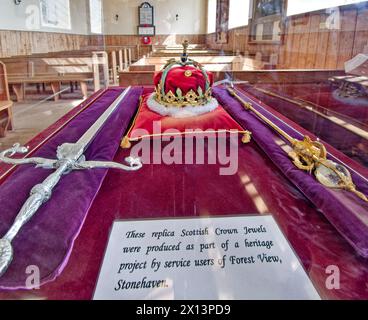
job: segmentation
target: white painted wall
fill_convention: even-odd
[[[207,27],[207,0],[147,0],[155,7],[155,18],[156,32],[158,35],[179,34],[205,34]],[[71,29],[64,29],[44,27],[39,23],[30,28],[26,21],[30,17],[30,12],[34,12],[34,8],[39,8],[39,0],[22,0],[21,5],[15,5],[13,0],[0,0],[0,30],[13,30],[32,31],[55,32],[77,34],[90,34],[88,0],[70,0],[71,22]],[[138,6],[145,0],[102,0],[104,20],[103,32],[106,34],[136,35],[138,23]],[[117,13],[119,17],[118,21],[114,20]],[[176,14],[180,16],[176,22]]]
[[[207,27],[207,0],[148,0],[149,3],[154,6],[156,31],[156,35],[181,34],[205,34]],[[104,31],[105,34],[111,34],[136,35],[139,22],[138,17],[138,7],[144,0],[103,0],[104,4],[104,20],[105,18]],[[120,15],[118,21],[114,20],[116,15]],[[176,14],[179,14],[179,20],[176,22]]]
[[[34,14],[34,8],[39,8],[39,0],[22,0],[21,5],[15,5],[13,0],[0,0],[0,30],[11,30],[34,31],[56,32],[78,34],[90,34],[89,19],[89,8],[87,4],[87,0],[70,0],[71,22],[71,29],[67,29],[49,28],[41,26],[41,23],[35,24],[26,23],[28,17],[29,18],[30,14]],[[29,28],[30,25],[34,27]]]

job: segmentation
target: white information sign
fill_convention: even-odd
[[[138,28],[138,34],[141,36],[154,36],[155,34],[155,27],[153,26],[146,27],[140,26]]]
[[[174,300],[207,300],[274,299],[321,299],[293,251],[272,216],[239,216],[237,217],[131,221],[120,221],[114,223],[95,292],[94,299],[99,300],[109,299],[116,300],[123,299]]]

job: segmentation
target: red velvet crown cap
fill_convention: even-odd
[[[168,72],[165,83],[165,95],[171,90],[175,95],[178,87],[182,90],[183,96],[191,90],[197,92],[199,86],[203,90],[203,94],[206,90],[206,80],[202,73],[202,71],[192,66],[177,66],[179,67],[174,67]],[[154,83],[156,87],[157,87],[161,80],[163,71],[157,72],[154,77]],[[211,72],[207,72],[208,77],[210,82],[210,86],[214,85],[213,84],[213,75]],[[192,73],[189,77],[185,74],[190,74],[189,71]]]

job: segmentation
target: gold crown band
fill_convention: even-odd
[[[198,87],[197,92],[191,90],[184,95],[183,94],[180,88],[177,89],[175,94],[170,90],[163,96],[161,92],[161,83],[156,88],[155,100],[159,103],[164,105],[182,107],[191,105],[192,106],[201,106],[206,104],[210,102],[212,98],[211,91],[210,87],[204,94],[201,87]]]

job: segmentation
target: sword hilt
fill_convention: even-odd
[[[22,207],[15,220],[13,224],[6,234],[3,239],[7,239],[10,243],[18,233],[21,228],[30,220],[42,205],[49,200],[52,194],[53,190],[60,180],[63,175],[68,169],[68,163],[64,162],[59,168],[45,179],[42,183],[37,185],[33,187],[30,193],[30,196],[27,200]]]

